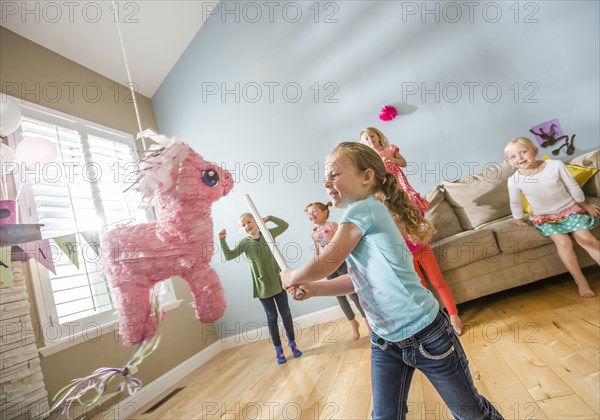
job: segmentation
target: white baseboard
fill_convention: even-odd
[[[114,410],[114,419],[122,420],[134,414],[144,406],[158,397],[167,390],[182,380],[188,375],[220,353],[222,351],[220,342],[215,342],[174,368],[165,373],[155,380],[139,389],[135,394],[128,397],[116,405],[111,408]]]
[[[123,420],[137,412],[145,405],[149,403],[182,380],[195,370],[219,354],[221,351],[249,343],[247,338],[242,335],[264,339],[268,339],[269,335],[267,327],[262,328],[223,338],[209,346],[153,381],[139,389],[135,394],[128,397],[112,407],[115,419]],[[345,316],[338,305],[295,318],[294,319],[295,326],[304,329],[319,323],[329,322]]]
[[[302,329],[307,328],[319,323],[329,322],[344,317],[343,310],[337,305],[332,307],[294,318],[294,327]],[[222,350],[233,348],[242,345],[270,338],[267,325],[260,328],[247,331],[237,334],[221,338],[220,341],[222,344]]]

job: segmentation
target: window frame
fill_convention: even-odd
[[[96,341],[102,335],[112,331],[116,333],[118,329],[118,318],[116,314],[116,308],[59,325],[55,302],[48,270],[32,258],[28,262],[35,304],[38,312],[39,326],[35,326],[44,345],[39,350],[44,357],[85,341]],[[133,135],[127,133],[35,104],[8,96],[20,106],[22,116],[77,131],[80,136],[87,138],[89,134],[125,144],[132,149],[132,154],[140,161]],[[18,201],[19,223],[37,223],[38,219],[31,178],[21,175],[13,177],[16,191],[23,189]],[[161,301],[164,310],[170,310],[179,306],[183,300],[178,300],[170,278],[162,281],[163,293]],[[13,148],[24,138],[20,128],[8,137],[9,146]],[[153,208],[147,212],[148,221],[155,220],[156,210]],[[107,286],[112,290],[108,281]]]

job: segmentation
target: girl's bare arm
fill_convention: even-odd
[[[295,270],[286,270],[282,271],[281,275],[283,286],[287,289],[293,286],[315,281],[320,280],[331,274],[338,268],[360,241],[363,235],[362,231],[355,225],[351,223],[342,223],[339,227],[333,238],[320,255],[300,268]]]

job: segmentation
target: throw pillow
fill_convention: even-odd
[[[452,207],[463,229],[467,230],[475,228],[483,224],[511,214],[508,199],[507,179],[514,173],[514,169],[505,161],[499,164],[488,166],[481,172],[453,182],[444,181],[441,185],[445,190],[445,198]]]
[[[574,165],[593,168],[600,169],[600,148],[589,152],[572,159],[568,164]],[[590,179],[582,188],[585,195],[587,196],[591,196],[600,198],[600,174],[597,174]]]
[[[430,202],[429,207],[425,214],[425,218],[433,224],[436,230],[431,242],[435,242],[439,240],[453,235],[462,231],[463,230],[458,219],[449,203],[445,200],[444,193],[440,186],[436,186],[434,190],[426,195],[426,200]]]

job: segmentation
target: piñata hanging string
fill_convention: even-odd
[[[127,75],[128,80],[128,84],[132,95],[132,99],[134,107],[137,122],[138,126],[138,137],[143,131],[141,123],[141,119],[135,94],[135,91],[128,62],[126,51],[124,44],[121,30],[119,22],[118,11],[117,7],[114,0],[112,0],[112,4],[115,15],[115,20],[118,34],[123,57]],[[144,152],[147,150],[144,138],[142,135],[142,140],[143,144]]]
[[[99,368],[90,375],[72,380],[70,384],[59,390],[53,398],[53,406],[50,411],[60,410],[60,414],[70,418],[69,410],[74,403],[85,406],[95,405],[105,392],[109,384],[118,377],[120,382],[117,390],[122,391],[126,389],[131,396],[142,386],[142,381],[132,376],[136,373],[140,364],[158,347],[160,340],[160,328],[164,313],[160,303],[160,287],[158,283],[150,292],[150,309],[143,327],[144,338],[150,322],[154,322],[157,326],[157,332],[148,339],[143,338],[138,345],[135,352],[123,368]],[[139,132],[137,137],[142,139],[143,151],[147,152],[147,149],[135,92],[122,35],[115,1],[111,0],[115,16],[115,20],[133,102]]]

